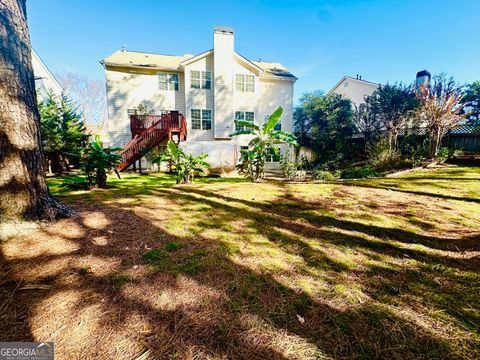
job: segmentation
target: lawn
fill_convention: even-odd
[[[271,182],[252,184],[240,179],[199,179],[192,185],[176,185],[170,175],[126,175],[121,179],[111,178],[108,190],[83,191],[60,186],[62,178],[49,179],[52,193],[77,210],[74,217],[21,232],[1,243],[0,340],[55,341],[57,359],[130,359],[141,354],[146,358],[173,359],[283,359],[378,358],[398,359],[480,358],[480,168],[449,167],[415,172],[391,178],[310,183]]]

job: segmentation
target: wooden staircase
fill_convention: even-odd
[[[160,115],[130,115],[130,120],[132,136],[132,140],[127,143],[119,153],[123,159],[117,167],[117,171],[123,171],[146,154],[146,153],[166,139],[171,140],[174,134],[178,136],[178,141],[185,141],[187,133],[186,121],[183,115],[176,111],[171,111]]]

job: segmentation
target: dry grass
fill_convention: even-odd
[[[342,358],[480,358],[480,168],[447,168],[406,174],[395,178],[309,184],[266,183],[252,184],[236,179],[228,180],[199,179],[195,185],[176,186],[168,175],[132,176],[112,181],[108,190],[74,191],[59,186],[61,179],[51,179],[51,190],[77,210],[76,217],[19,231],[5,230],[0,255],[0,340],[55,341],[57,359],[130,359],[142,354],[161,359],[319,359]]]

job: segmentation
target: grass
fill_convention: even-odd
[[[447,167],[408,173],[398,177],[306,183],[273,182],[252,184],[242,179],[198,178],[193,185],[176,185],[171,175],[123,175],[121,179],[109,178],[109,188],[104,190],[73,190],[61,185],[65,178],[49,178],[51,192],[76,209],[75,217],[39,227],[1,243],[0,272],[3,276],[0,330],[0,340],[54,341],[58,359],[76,358],[81,353],[84,358],[132,358],[149,348],[155,358],[202,359],[240,358],[244,359],[419,358],[480,358],[480,168]],[[19,291],[24,283],[52,285],[51,290]]]

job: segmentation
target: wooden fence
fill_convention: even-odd
[[[471,124],[465,124],[452,129],[444,138],[443,143],[444,145],[454,149],[462,150],[469,153],[480,153],[480,126]]]

